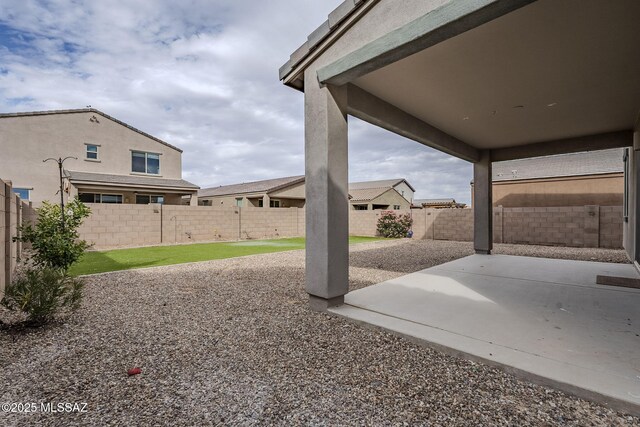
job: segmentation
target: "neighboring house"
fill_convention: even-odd
[[[207,188],[198,191],[198,204],[204,206],[271,207],[275,208],[294,207],[305,207],[305,193],[304,176],[287,177]]]
[[[373,181],[355,182],[349,183],[349,193],[351,194],[352,190],[378,189],[387,188],[392,188],[394,189],[411,204],[413,201],[415,190],[411,184],[405,178],[397,178],[395,179],[379,180]]]
[[[412,204],[394,188],[384,187],[364,188],[352,189],[350,185],[349,192],[349,201],[353,210],[391,210],[410,209]],[[360,185],[365,183],[356,183]]]
[[[466,203],[460,203],[456,202],[454,198],[447,198],[443,199],[418,199],[414,200],[413,206],[420,208],[426,208],[439,209],[452,208],[461,209],[466,207]]]
[[[15,193],[37,205],[46,200],[57,202],[59,198],[58,165],[54,162],[42,163],[44,159],[72,157],[64,161],[65,191],[67,197],[79,196],[82,201],[92,203],[119,203],[140,204],[155,203],[180,204],[183,196],[191,196],[191,205],[196,203],[197,186],[182,179],[182,150],[95,109],[82,109],[0,114],[0,145],[3,151],[0,157],[0,174],[3,179],[11,180]]]
[[[493,163],[492,180],[493,202],[494,206],[513,207],[548,207],[598,205],[603,206],[622,206],[624,197],[624,148],[565,154],[506,161]]]
[[[214,206],[287,207],[305,207],[305,176],[300,176],[287,177],[201,189],[198,193],[198,204],[204,206]],[[349,185],[349,199],[352,209],[361,210],[388,209],[410,209],[414,188],[405,180],[401,178],[389,180],[362,182],[353,183]]]

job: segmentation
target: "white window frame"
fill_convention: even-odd
[[[100,149],[100,144],[85,143],[85,156],[84,160],[86,161],[95,162],[100,162],[100,153],[99,155]],[[95,152],[96,158],[90,158],[89,155],[90,153],[94,153],[93,151],[89,151],[89,147],[96,147],[96,151]]]

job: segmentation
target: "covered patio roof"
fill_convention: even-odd
[[[638,52],[640,33],[636,18],[640,13],[640,3],[633,0],[606,2],[598,0],[487,0],[470,2],[453,0],[423,14],[416,14],[413,20],[364,44],[354,40],[350,51],[320,62],[315,73],[321,85],[348,86],[348,113],[355,116],[466,160],[478,161],[480,150],[491,149],[493,161],[632,145],[632,131],[640,106],[640,56]],[[293,58],[304,64],[298,53],[293,55],[282,76],[284,83],[298,87],[305,82],[304,65],[290,66]],[[333,33],[339,33],[339,25],[326,34],[326,43],[338,43],[330,38]],[[320,54],[319,48],[305,52],[304,59]],[[364,13],[355,8],[350,12],[362,21]],[[339,37],[348,41],[353,29]],[[344,25],[359,26],[347,20]]]

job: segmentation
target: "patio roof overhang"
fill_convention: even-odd
[[[492,150],[492,161],[633,145],[633,129],[640,107],[640,33],[636,17],[640,15],[640,2],[629,0],[606,2],[595,0],[483,0],[471,2],[452,1],[317,69],[317,79],[322,85],[348,86],[348,113],[354,116],[466,160],[478,162],[480,150]]]

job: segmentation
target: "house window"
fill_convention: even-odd
[[[353,205],[355,210],[368,210],[368,205]]]
[[[270,207],[273,208],[279,208],[280,206],[280,201],[278,200],[270,200]]]
[[[110,194],[88,193],[79,193],[78,197],[81,202],[86,203],[95,203],[118,204],[122,204],[123,200],[123,196],[118,194]]]
[[[243,205],[243,198],[237,198],[236,197],[235,202],[236,207],[242,207]]]
[[[90,144],[86,144],[86,159],[91,160],[98,160],[98,145]]]
[[[398,210],[400,209],[400,205],[394,205],[393,208],[394,210]]]
[[[155,153],[151,153],[135,151],[132,151],[132,172],[158,175],[160,172],[160,155]]]
[[[164,202],[164,196],[158,195],[145,195],[137,194],[136,197],[136,204],[143,204],[156,203],[163,204]]]
[[[26,201],[30,200],[30,191],[32,190],[25,188],[13,188],[13,192],[19,196],[22,200]]]

